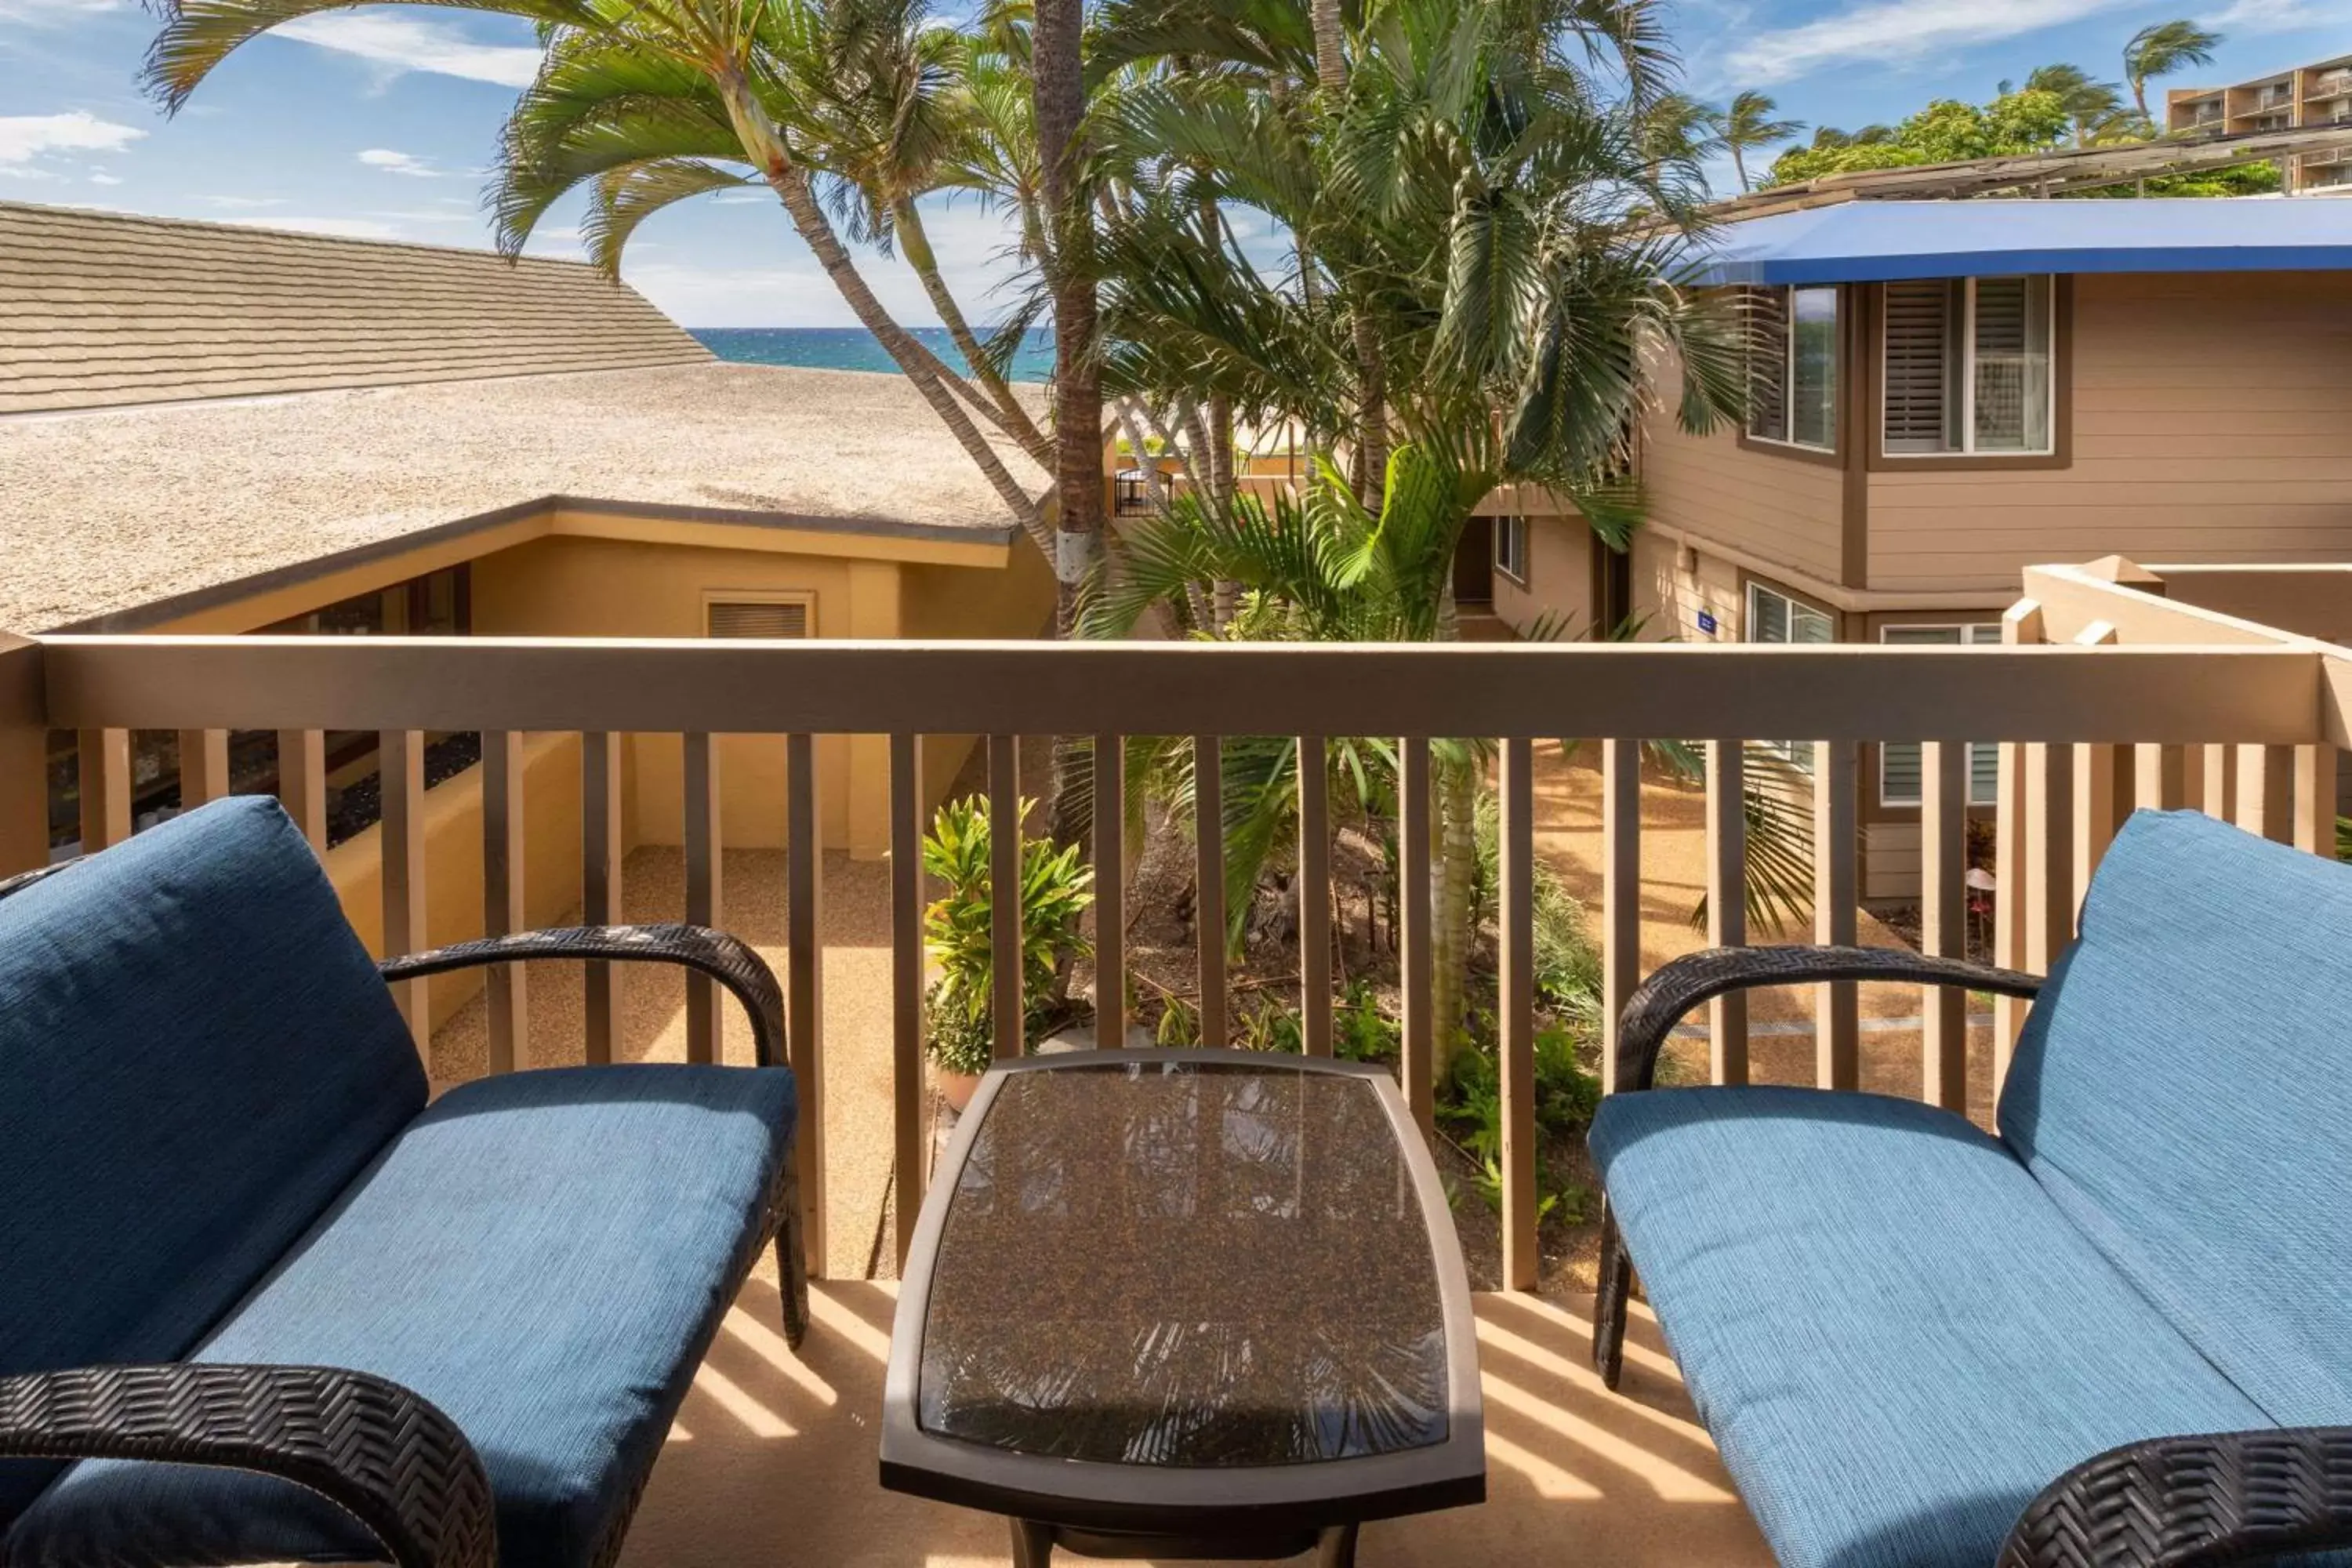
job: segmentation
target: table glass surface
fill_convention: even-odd
[[[918,1425],[926,1432],[1034,1456],[1179,1468],[1259,1466],[1345,1459],[1436,1446],[1447,1437],[1447,1366],[1441,1297],[1427,1225],[1396,1131],[1370,1080],[1282,1065],[1108,1062],[1012,1073],[1001,1082],[958,1176],[932,1267],[916,1399]]]

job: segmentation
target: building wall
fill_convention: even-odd
[[[533,927],[562,923],[579,905],[582,837],[580,741],[575,733],[530,736],[524,747],[525,847],[524,893],[527,921]],[[476,939],[483,933],[484,888],[481,773],[477,766],[436,786],[424,795],[426,917],[426,947]],[[383,957],[381,834],[379,824],[329,849],[322,860],[346,915],[372,954]],[[436,1028],[481,990],[480,972],[460,972],[429,981],[428,1009]]]
[[[1675,540],[1646,528],[1634,535],[1632,567],[1633,612],[1643,621],[1640,640],[1703,643],[1734,643],[1745,639],[1745,576],[1737,565],[1698,545],[1686,551]],[[1712,616],[1715,627],[1706,630],[1701,615]]]
[[[908,565],[901,571],[904,635],[914,639],[961,640],[1051,637],[1057,591],[1052,573],[1037,552],[1016,544],[1004,569],[992,573],[933,565]],[[935,803],[944,798],[980,737],[967,735],[924,736],[921,754],[926,802]]]
[[[1667,530],[1702,535],[1767,563],[1833,582],[1842,571],[1843,475],[1838,467],[1791,454],[1744,447],[1734,431],[1721,428],[1705,437],[1690,435],[1678,428],[1673,413],[1680,395],[1680,370],[1666,357],[1660,363],[1654,409],[1643,426],[1642,473],[1651,520]]]
[[[1493,612],[1517,633],[1525,636],[1549,616],[1562,635],[1579,639],[1590,636],[1593,622],[1593,540],[1590,530],[1578,517],[1538,513],[1527,517],[1528,556],[1526,582],[1517,582],[1497,569],[1492,572]]]
[[[2066,468],[1907,473],[1879,468],[1870,473],[1869,586],[1892,590],[2015,589],[2024,565],[2120,552],[2143,561],[2263,563],[2352,559],[2352,272],[2091,275],[2073,280],[2073,458]]]

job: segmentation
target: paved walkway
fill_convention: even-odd
[[[1642,967],[1645,973],[1675,957],[1705,948],[1707,939],[1690,919],[1706,888],[1704,788],[1652,767],[1642,782]],[[1601,908],[1603,855],[1599,744],[1589,742],[1565,760],[1556,746],[1538,745],[1535,785],[1538,854],[1586,909],[1596,933]],[[1861,1081],[1865,1089],[1916,1099],[1921,1094],[1920,988],[1872,983],[1859,987]],[[1783,986],[1749,992],[1751,1076],[1758,1081],[1808,1084],[1815,1081],[1812,988]],[[1969,1071],[1973,1113],[1990,1116],[1990,1024],[1972,1029]],[[1668,1049],[1684,1071],[1703,1080],[1708,1063],[1702,1013]],[[1866,911],[1858,912],[1857,931],[1863,946],[1906,946],[1904,941]],[[1810,942],[1810,910],[1799,931],[1750,931],[1753,942]]]

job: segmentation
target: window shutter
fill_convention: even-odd
[[[802,639],[809,637],[809,603],[797,601],[712,601],[707,606],[708,636],[716,638],[761,639]]]
[[[1975,445],[1986,450],[2039,449],[2048,443],[2046,279],[2004,276],[1977,280],[1975,313]]]
[[[1885,286],[1885,339],[1884,448],[1888,451],[1940,452],[1957,447],[1958,402],[1952,340],[1956,316],[1954,285],[1943,280],[1893,281]]]
[[[1748,431],[1758,437],[1782,441],[1788,438],[1787,377],[1790,330],[1787,290],[1779,289],[1759,289],[1748,290],[1746,298],[1748,330]]]

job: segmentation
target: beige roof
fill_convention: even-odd
[[[0,202],[0,414],[554,371],[620,368],[708,361],[709,353],[635,291],[577,262],[529,258],[511,263],[489,252],[403,245]]]
[[[601,373],[530,375],[0,419],[0,629],[46,630],[232,583],[559,496],[854,531],[1003,531],[1011,520],[992,489],[902,377],[708,362]],[[1033,494],[1045,479],[1007,442],[998,445]]]

